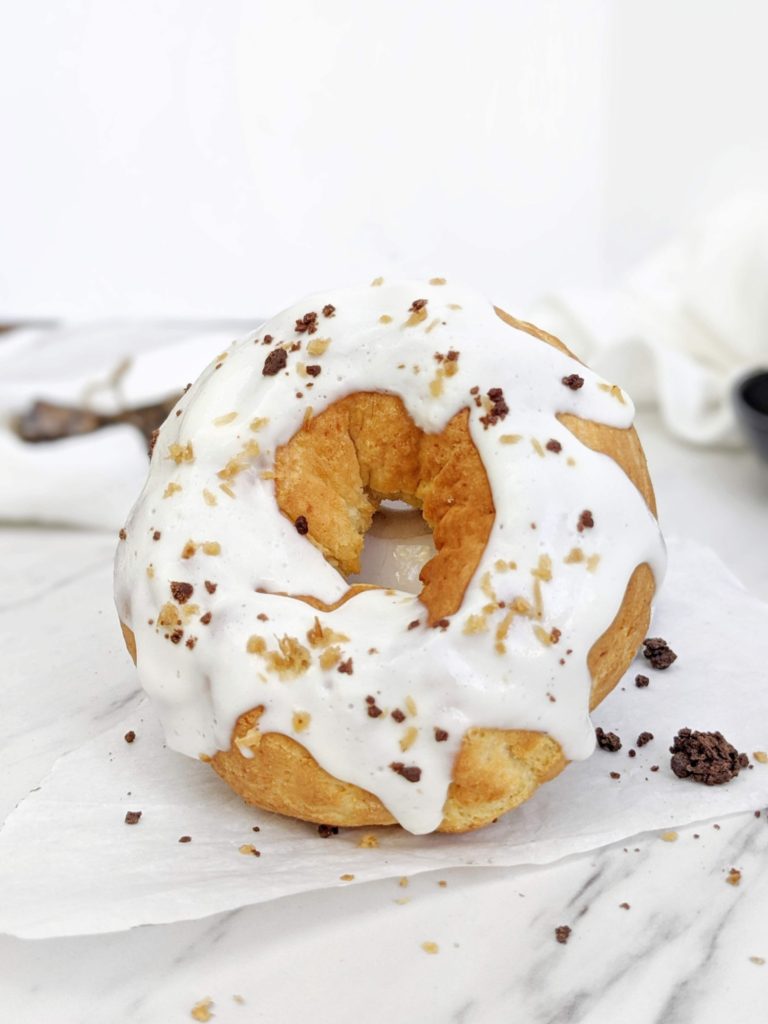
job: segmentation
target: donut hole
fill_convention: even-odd
[[[382,578],[381,530],[416,529],[424,539],[422,551],[411,553],[410,567],[399,572],[404,581],[415,575],[414,558],[425,558],[417,577],[422,585],[419,595],[433,623],[456,612],[487,543],[495,515],[490,486],[481,459],[468,431],[469,409],[462,409],[439,434],[424,433],[412,420],[399,396],[374,392],[359,392],[341,399],[304,424],[275,455],[275,488],[279,508],[293,522],[303,516],[307,524],[306,538],[353,584],[398,585]],[[407,538],[392,536],[389,542],[390,554]],[[406,514],[408,507],[418,510],[425,526]],[[371,530],[379,512],[372,545],[364,542]],[[428,533],[431,532],[434,554],[430,556]],[[413,578],[410,586],[401,589],[417,589]]]
[[[347,576],[347,581],[351,586],[370,585],[401,590],[416,594],[421,591],[420,573],[423,567],[436,553],[432,531],[420,511],[403,502],[383,500],[373,516],[371,526],[365,535],[360,558],[360,572]]]

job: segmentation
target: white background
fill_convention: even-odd
[[[733,192],[767,183],[768,5],[760,0],[384,0],[270,0],[0,0],[0,318],[40,315],[75,317],[160,314],[172,316],[267,315],[307,291],[393,273],[437,274],[464,279],[515,311],[543,292],[569,285],[608,285],[688,219]]]

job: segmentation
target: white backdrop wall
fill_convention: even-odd
[[[766,129],[768,5],[760,0],[404,0],[376,3],[365,0],[0,0],[0,317],[137,315],[254,316],[273,311],[304,292],[384,274],[443,274],[466,279],[514,310],[559,286],[607,284],[694,213],[741,186],[758,186],[768,178]]]

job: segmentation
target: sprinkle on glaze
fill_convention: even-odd
[[[117,547],[115,585],[119,616],[135,632],[140,680],[159,710],[170,747],[195,758],[229,748],[234,724],[241,713],[263,704],[262,730],[296,736],[326,771],[376,794],[401,824],[415,834],[438,827],[461,737],[471,727],[544,730],[560,742],[568,759],[585,759],[595,747],[588,711],[590,647],[612,622],[635,566],[648,561],[659,585],[666,564],[661,534],[641,495],[614,461],[582,445],[555,417],[568,412],[615,427],[629,428],[635,411],[628,396],[584,367],[579,389],[562,386],[575,364],[560,352],[503,323],[485,298],[435,279],[332,291],[304,299],[216,358],[185,395],[181,415],[170,415],[160,430],[147,482],[126,524],[127,539]],[[449,628],[428,629],[418,597],[403,590],[366,590],[327,615],[281,593],[310,593],[330,604],[345,594],[349,584],[276,506],[273,478],[274,452],[300,428],[310,404],[315,414],[343,396],[367,389],[398,394],[422,431],[439,432],[460,409],[470,408],[470,433],[486,468],[497,512],[488,545]],[[450,373],[402,373],[403,365],[435,366],[435,351],[461,353]],[[319,370],[312,391],[297,400],[308,353]],[[544,439],[550,452],[559,445],[570,457],[543,457],[538,444],[510,443],[510,438]],[[174,602],[171,582],[191,585],[195,601]],[[265,351],[286,353],[275,373],[264,375]],[[595,526],[584,530],[583,510],[590,510]],[[383,713],[371,716],[367,695]],[[448,736],[435,743],[435,728]]]

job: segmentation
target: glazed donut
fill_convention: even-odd
[[[399,824],[413,833],[468,831],[486,824],[527,799],[571,760],[589,757],[596,741],[588,712],[617,684],[647,632],[651,603],[664,571],[664,546],[655,516],[654,496],[627,394],[582,366],[557,339],[496,309],[481,296],[436,279],[333,291],[303,300],[218,356],[186,392],[159,431],[145,486],[120,536],[115,573],[116,603],[126,642],[174,750],[206,760],[248,803],[308,821],[345,826]],[[419,510],[432,534],[435,554],[421,567],[419,594],[358,577],[365,536],[383,502],[403,502]]]

